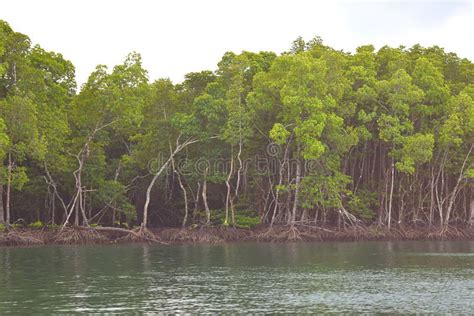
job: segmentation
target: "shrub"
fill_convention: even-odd
[[[260,218],[258,217],[253,217],[241,215],[236,215],[235,218],[236,223],[236,227],[249,229],[254,227],[260,224]]]
[[[29,226],[27,227],[35,229],[44,227],[43,221],[42,223],[40,220],[38,220],[36,221],[27,225]]]
[[[253,210],[245,209],[240,210],[235,210],[235,227],[248,229],[254,227],[260,223],[260,219],[257,213]],[[231,221],[231,214],[229,209],[229,220],[227,224],[225,221],[225,211],[220,209],[215,210],[211,210],[211,224],[214,225],[232,226]]]

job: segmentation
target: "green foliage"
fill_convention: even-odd
[[[415,164],[421,164],[427,162],[432,158],[434,143],[434,136],[430,134],[425,135],[420,133],[405,137],[403,143],[402,148],[400,151],[401,158],[399,162],[396,163],[396,167],[401,171],[411,174],[415,171]]]
[[[366,190],[361,190],[353,194],[352,192],[348,193],[348,198],[347,207],[350,212],[360,218],[369,221],[374,219],[376,215],[375,210],[377,203],[377,195],[373,192]]]
[[[310,208],[319,207],[339,209],[342,205],[343,201],[343,193],[347,194],[346,185],[351,182],[351,178],[339,172],[332,174],[327,171],[321,170],[309,176],[304,178],[302,185],[302,197],[303,201],[302,203],[303,207]]]
[[[276,123],[270,131],[269,134],[270,138],[277,144],[281,145],[285,144],[287,140],[290,135],[290,132],[280,123]]]
[[[236,215],[235,219],[235,223],[236,227],[250,229],[260,224],[261,222],[259,217],[251,217],[242,215],[238,214],[240,215]]]
[[[471,169],[466,170],[465,177],[468,179],[474,179],[474,168],[469,168]]]
[[[38,220],[34,222],[33,222],[29,224],[28,223],[28,228],[39,229],[39,228],[43,228],[45,226],[43,222],[39,220]]]
[[[238,214],[235,215],[235,227],[239,228],[250,229],[262,223],[255,211],[251,210],[239,210]],[[217,225],[229,226],[230,224],[225,222],[225,212],[218,210],[216,210],[212,212],[211,220]]]

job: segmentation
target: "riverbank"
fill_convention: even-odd
[[[121,231],[75,228],[67,228],[61,232],[57,229],[45,228],[41,229],[23,228],[0,232],[0,246],[14,246],[60,244],[109,244],[139,242],[158,242],[167,244],[186,243],[205,243],[244,242],[248,241],[263,242],[312,241],[360,241],[383,240],[474,240],[474,228],[468,228],[450,227],[444,231],[438,228],[416,227],[393,227],[389,230],[378,226],[339,228],[325,228],[314,226],[301,225],[292,228],[288,226],[266,227],[259,227],[251,229],[216,227],[170,228],[149,229],[147,239],[136,238],[133,234],[126,234],[125,230]]]

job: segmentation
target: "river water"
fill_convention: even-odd
[[[200,312],[204,313],[227,312],[323,312],[470,313],[474,312],[474,242],[425,242],[380,242],[274,243],[244,243],[213,245],[175,245],[171,246],[151,245],[81,246],[53,246],[26,248],[0,248],[0,314],[12,313],[129,312]]]

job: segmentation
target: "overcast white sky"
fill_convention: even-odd
[[[436,44],[474,61],[474,0],[444,1],[365,1],[247,0],[170,0],[166,1],[128,0],[0,0],[0,19],[6,20],[15,30],[29,35],[34,43],[38,43],[46,49],[61,53],[75,64],[78,83],[82,84],[97,64],[115,65],[122,62],[127,53],[136,51],[142,54],[144,65],[148,70],[151,79],[167,77],[179,83],[187,72],[213,69],[225,51],[239,52],[243,50],[253,51],[268,50],[279,52],[287,50],[292,42],[299,34],[308,40],[317,35],[321,36],[325,43],[335,48],[350,51],[363,44],[373,44],[378,48],[386,44],[391,46],[421,44],[425,46]]]

